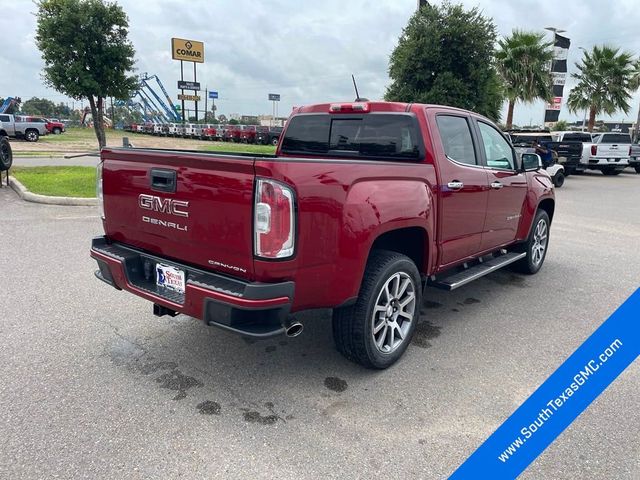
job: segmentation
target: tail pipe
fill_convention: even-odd
[[[304,328],[302,323],[292,318],[288,318],[283,325],[285,329],[285,335],[291,338],[299,336],[303,331]]]

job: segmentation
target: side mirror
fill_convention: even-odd
[[[542,161],[540,156],[536,154],[532,153],[523,153],[522,156],[522,165],[523,171],[538,171],[542,166]]]

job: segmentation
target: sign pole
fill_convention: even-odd
[[[195,116],[196,124],[198,121],[198,102],[196,99],[195,104]],[[194,82],[197,82],[196,69],[196,62],[193,62],[194,78]],[[194,95],[197,95],[198,93],[195,89],[194,91]]]
[[[212,99],[212,107],[213,119],[215,122],[216,117],[215,100],[216,99]]]
[[[182,113],[181,111],[182,117],[182,121],[183,127],[184,129],[185,119],[185,103],[184,99],[182,99],[181,103]],[[183,62],[184,61],[180,60],[181,74],[181,81],[184,81],[184,75]],[[181,92],[183,96],[184,94],[184,89],[181,89]]]
[[[205,88],[205,100],[204,115],[204,119],[205,125],[207,122],[208,112],[207,108],[208,102],[208,90],[209,89]]]

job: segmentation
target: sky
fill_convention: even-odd
[[[205,63],[198,65],[197,76],[202,86],[219,92],[217,113],[270,114],[273,106],[267,99],[268,93],[279,93],[281,97],[278,113],[286,117],[294,106],[322,102],[352,100],[354,96],[351,74],[355,74],[361,96],[371,99],[381,99],[389,82],[388,61],[402,31],[417,5],[417,0],[318,0],[312,1],[250,0],[118,0],[130,18],[130,38],[135,46],[137,73],[157,74],[176,103],[180,64],[171,59],[170,38],[175,37],[203,41],[205,45]],[[468,7],[478,6],[485,15],[493,18],[500,36],[508,35],[514,28],[542,31],[551,26],[565,30],[572,43],[569,52],[569,72],[575,71],[574,63],[583,55],[579,47],[590,49],[593,45],[607,43],[640,55],[640,11],[636,0],[565,0],[561,2],[546,0],[461,0]],[[45,97],[57,102],[71,100],[44,85],[41,79],[43,63],[34,41],[36,5],[32,0],[0,0],[0,96]],[[516,104],[514,122],[521,125],[542,123],[544,103]],[[635,120],[640,102],[640,92],[635,93],[629,113],[617,112],[609,121]],[[581,115],[570,114],[564,106],[559,119],[570,120],[582,119]],[[575,82],[568,77],[564,98]]]

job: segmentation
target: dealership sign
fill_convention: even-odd
[[[200,82],[186,81],[179,80],[178,83],[178,89],[200,91]]]
[[[172,43],[172,58],[175,60],[187,61],[200,63],[204,63],[204,43],[198,41],[188,40],[176,38],[172,38],[171,45]]]
[[[269,93],[268,96],[269,101],[280,101],[280,94],[277,94]]]
[[[189,101],[193,101],[197,102],[201,100],[200,96],[196,95],[190,95],[178,94],[178,99],[180,100]]]

